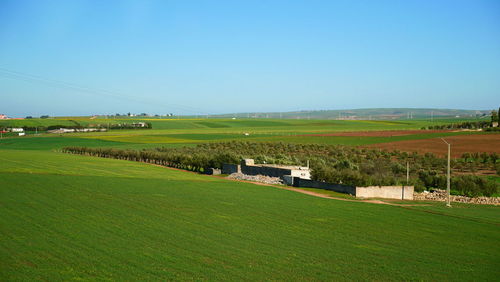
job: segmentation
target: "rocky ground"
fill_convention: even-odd
[[[464,196],[450,195],[450,201],[453,202],[470,203],[477,204],[481,204],[500,205],[500,197],[477,197],[473,198]],[[446,201],[447,193],[446,195],[446,190],[437,189],[432,192],[425,191],[421,193],[414,192],[414,200],[423,200],[442,201]]]
[[[269,184],[283,184],[283,182],[280,178],[276,177],[272,177],[260,175],[247,175],[240,173],[234,173],[227,176],[227,178],[239,180],[244,180],[258,182]]]

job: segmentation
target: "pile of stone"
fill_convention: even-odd
[[[283,180],[277,177],[272,177],[260,175],[248,175],[240,173],[234,173],[227,176],[227,178],[239,180],[244,180],[258,182],[269,184],[283,184]]]
[[[463,196],[454,195],[450,195],[450,202],[455,202],[468,203],[477,204],[500,205],[500,197],[474,197],[474,198]],[[437,189],[431,192],[427,191],[420,193],[414,192],[414,200],[423,200],[442,201],[446,201],[447,197],[446,190]]]

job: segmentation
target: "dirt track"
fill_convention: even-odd
[[[453,158],[460,157],[463,153],[470,152],[480,152],[492,153],[494,152],[500,154],[500,134],[479,134],[477,135],[461,135],[446,137],[445,140],[451,144],[451,153]],[[415,152],[423,154],[427,152],[433,153],[437,155],[444,156],[447,154],[447,146],[440,138],[434,138],[430,139],[410,140],[376,144],[363,146],[369,148],[376,148],[390,150],[397,150],[411,152]]]

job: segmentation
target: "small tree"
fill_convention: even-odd
[[[491,113],[491,122],[497,122],[499,121],[498,116],[498,112],[494,110]]]

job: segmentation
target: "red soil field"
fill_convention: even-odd
[[[496,153],[500,154],[500,134],[482,134],[478,135],[464,135],[450,136],[445,138],[446,141],[451,144],[451,154],[453,158],[461,157],[462,154],[467,152],[471,153],[476,152]],[[433,153],[437,155],[444,156],[447,154],[447,145],[439,138],[433,138],[431,139],[423,139],[417,140],[399,141],[387,143],[374,144],[363,147],[372,148],[376,148],[390,150],[397,150],[409,152],[415,152],[423,154],[429,152]]]
[[[339,136],[362,137],[382,137],[401,136],[410,135],[423,134],[443,132],[449,132],[452,130],[393,130],[389,131],[365,131],[347,132],[343,132],[323,134],[313,134],[299,135],[302,136],[320,136],[324,137],[329,136]]]

